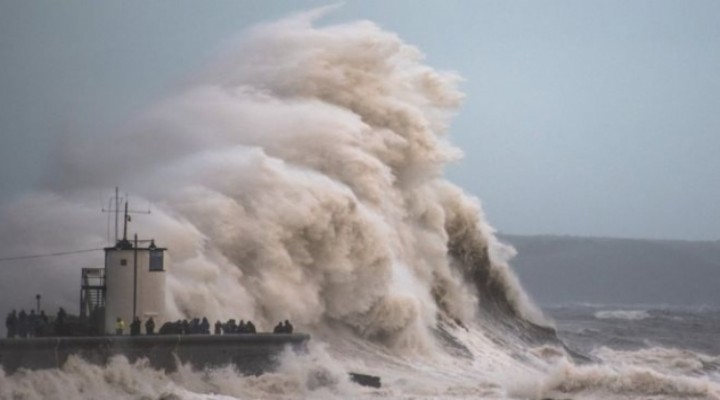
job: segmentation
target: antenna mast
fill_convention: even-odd
[[[120,204],[121,198],[119,194],[119,187],[115,186],[115,192],[114,196],[110,198],[109,205],[108,209],[102,209],[102,213],[114,213],[115,217],[114,226],[114,243],[117,243],[119,238],[119,226]]]
[[[129,217],[128,214],[128,203],[129,202],[125,201],[124,213],[124,217],[123,236],[123,241],[124,243],[127,239],[127,225]]]
[[[115,215],[115,243],[117,243],[118,239],[118,228],[119,206],[119,188],[117,185],[115,188],[115,205],[114,209]]]
[[[129,197],[126,193],[122,198],[119,193],[119,187],[115,186],[115,193],[110,204],[114,204],[114,206],[110,205],[109,209],[102,209],[102,212],[115,214],[115,244],[119,243],[119,230],[120,202],[124,201],[123,235],[122,240],[127,241],[127,225],[130,220],[130,214],[134,213],[145,214],[151,214],[150,207],[147,211],[133,210],[128,210]]]

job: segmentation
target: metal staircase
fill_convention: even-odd
[[[105,283],[105,268],[83,268],[81,278],[80,311],[80,316],[81,320],[88,321],[90,325],[96,326],[102,332],[102,324],[104,320],[106,288]]]

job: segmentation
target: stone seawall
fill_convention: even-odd
[[[190,363],[197,369],[233,364],[244,374],[259,374],[272,369],[276,366],[278,355],[287,348],[300,352],[305,351],[310,336],[306,334],[282,334],[260,333],[256,334],[213,335],[168,335],[134,336],[76,337],[29,338],[25,339],[0,339],[0,363],[7,374],[12,373],[21,368],[34,369],[61,368],[70,355],[77,355],[94,364],[104,365],[113,355],[125,355],[131,362],[146,357],[154,368],[172,371],[177,368],[177,360],[183,363]]]

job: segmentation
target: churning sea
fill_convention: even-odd
[[[603,348],[619,351],[635,351],[653,348],[665,348],[705,354],[715,356],[720,355],[720,308],[705,306],[686,307],[649,305],[621,306],[584,304],[554,305],[543,307],[544,311],[555,320],[558,334],[567,346],[582,353],[591,355]]]

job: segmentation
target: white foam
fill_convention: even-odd
[[[594,316],[598,319],[611,319],[634,320],[640,320],[650,318],[650,314],[644,310],[604,310],[595,312]]]
[[[577,366],[567,363],[560,363],[554,373],[549,375],[543,393],[548,396],[572,396],[581,395],[585,398],[636,398],[640,397],[647,398],[681,399],[686,398],[701,398],[716,399],[720,398],[720,386],[702,378],[663,373],[647,367],[627,365],[595,365]]]
[[[458,76],[424,66],[420,51],[368,21],[319,27],[312,24],[321,12],[312,12],[253,28],[228,52],[187,85],[143,115],[132,130],[107,135],[100,140],[69,137],[68,146],[58,150],[59,163],[47,186],[2,211],[1,239],[6,249],[79,247],[68,240],[89,237],[96,243],[103,232],[103,215],[97,212],[97,191],[110,184],[121,183],[138,203],[153,202],[153,215],[132,220],[129,229],[151,237],[168,248],[172,263],[168,266],[169,319],[204,315],[213,321],[240,317],[253,320],[261,330],[271,329],[278,320],[290,319],[299,327],[311,330],[329,319],[342,321],[367,337],[394,346],[419,346],[426,341],[439,313],[461,320],[473,318],[476,302],[476,286],[499,288],[492,294],[524,318],[543,324],[542,313],[533,305],[502,255],[507,252],[485,219],[479,202],[443,177],[443,168],[461,154],[446,138],[449,123],[463,96],[457,87]],[[40,262],[36,268],[63,275],[62,297],[75,298],[78,271]],[[78,256],[72,265],[93,265],[103,262],[97,255]],[[489,282],[476,282],[472,272],[481,269]],[[2,276],[2,281],[21,281],[23,276]],[[21,268],[7,274],[23,274]]]

